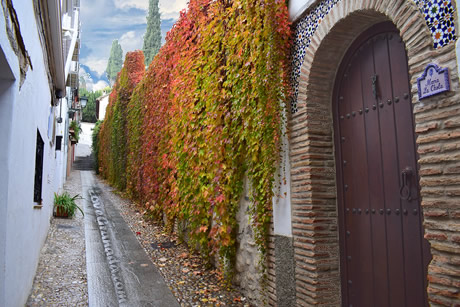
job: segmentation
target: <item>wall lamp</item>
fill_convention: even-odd
[[[88,98],[85,96],[81,96],[80,98],[80,102],[81,108],[84,108],[86,105],[88,101]]]

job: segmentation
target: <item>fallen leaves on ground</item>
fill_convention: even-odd
[[[218,270],[210,268],[205,263],[198,255],[191,253],[187,246],[181,242],[175,233],[169,234],[164,232],[164,228],[148,220],[142,219],[147,216],[134,204],[123,203],[121,208],[123,217],[126,221],[151,259],[154,264],[162,275],[181,306],[229,306],[250,307],[252,306],[237,288],[230,287],[222,275]]]

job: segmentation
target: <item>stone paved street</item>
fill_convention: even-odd
[[[73,219],[51,217],[50,227],[46,241],[41,252],[39,263],[32,290],[26,305],[31,307],[40,306],[88,306],[88,293],[86,263],[85,232],[84,217],[78,209]],[[76,161],[88,157],[91,153],[90,145],[91,141],[90,137],[92,124],[82,123],[83,132],[81,135],[80,143],[76,145]],[[64,190],[68,192],[72,196],[78,194],[83,197],[80,170],[73,169],[64,186]],[[76,202],[80,208],[84,209],[84,199],[77,199]]]
[[[187,245],[179,243],[176,235],[165,233],[162,227],[146,219],[137,206],[126,199],[114,194],[114,190],[98,178],[91,169],[90,127],[85,124],[80,142],[77,146],[74,168],[65,185],[65,190],[72,195],[78,194],[84,197],[76,202],[85,211],[85,217],[78,211],[73,219],[52,218],[49,233],[42,251],[33,287],[27,303],[29,307],[48,306],[185,306],[251,306],[238,290],[223,283],[217,272],[208,268],[198,255],[190,254]]]
[[[179,307],[178,303],[155,266],[147,255],[113,203],[110,198],[111,191],[101,187],[99,179],[95,176],[93,171],[81,171],[82,190],[85,197],[85,232],[88,286],[89,306],[132,306]]]
[[[52,217],[49,233],[41,253],[40,260],[33,286],[32,292],[28,299],[27,306],[88,306],[85,252],[84,227],[84,219],[82,214],[77,210],[76,216],[72,219],[56,218]],[[65,190],[74,195],[76,191],[81,191],[80,171],[73,171],[65,184]],[[77,204],[81,207],[84,202],[81,200],[77,200]]]

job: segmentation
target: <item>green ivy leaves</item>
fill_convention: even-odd
[[[275,0],[239,0],[231,1],[191,0],[188,7],[167,36],[165,44],[150,65],[141,82],[132,90],[136,83],[126,62],[116,84],[101,132],[99,156],[102,174],[121,189],[127,189],[129,195],[139,200],[158,218],[166,217],[171,225],[177,220],[187,224],[190,230],[191,246],[199,246],[206,255],[219,254],[229,269],[236,252],[236,237],[238,228],[236,217],[243,191],[243,180],[246,175],[250,180],[251,216],[257,242],[262,252],[266,251],[269,225],[271,220],[274,174],[279,163],[281,131],[283,120],[282,102],[289,96],[288,63],[290,29],[285,1]]]

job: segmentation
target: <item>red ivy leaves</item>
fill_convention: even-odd
[[[278,162],[283,114],[281,104],[289,95],[288,74],[288,62],[290,30],[285,2],[278,0],[238,0],[232,1],[190,0],[187,11],[182,11],[179,19],[167,35],[165,44],[150,65],[142,80],[139,58],[131,57],[126,60],[111,97],[104,126],[101,130],[101,153],[99,157],[103,175],[122,188],[126,187],[131,196],[140,200],[159,218],[166,216],[171,224],[177,219],[187,224],[191,231],[192,244],[197,242],[206,254],[219,251],[221,256],[228,259],[235,256],[237,225],[236,216],[243,191],[243,178],[249,176],[251,197],[254,201],[251,209],[257,242],[264,252],[271,214],[274,173]]]

